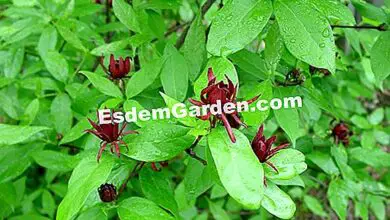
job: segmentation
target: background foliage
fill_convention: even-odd
[[[390,1],[386,0],[379,7],[362,0],[341,1],[335,0],[202,0],[114,0],[112,7],[87,0],[1,0],[0,36],[0,217],[10,219],[188,219],[220,219],[315,218],[367,218],[385,219],[389,209],[389,157],[390,82],[388,77],[390,72]],[[95,162],[100,140],[91,135],[85,135],[84,130],[90,128],[87,118],[96,119],[95,110],[101,107],[129,110],[134,106],[140,109],[150,109],[187,101],[188,96],[197,98],[207,82],[207,67],[212,67],[219,81],[226,75],[239,85],[239,98],[247,99],[259,94],[265,99],[295,95],[303,96],[304,108],[241,114],[242,119],[251,127],[234,131],[238,142],[232,145],[223,128],[218,127],[209,134],[208,123],[195,119],[137,122],[129,127],[138,130],[141,135],[125,137],[130,149],[118,158],[107,150],[99,163]],[[272,161],[281,171],[277,175],[265,164],[260,164],[250,148],[250,142],[263,122],[267,138],[275,133],[279,142],[290,142],[292,146],[273,157]],[[132,58],[132,77],[121,82],[109,80],[98,63],[101,54],[107,58],[110,54]],[[101,203],[96,189],[106,181],[120,187],[129,178],[125,190],[114,203]],[[349,146],[336,145],[329,133],[335,124],[331,120],[344,121],[353,132]],[[207,166],[183,153],[199,135],[206,135],[194,150],[208,161]],[[156,162],[169,161],[169,166],[154,173],[147,164],[137,173],[131,172],[139,161]],[[299,74],[291,75],[292,70],[299,70]],[[267,178],[267,186],[263,186],[263,178]],[[320,68],[313,72],[309,66]]]

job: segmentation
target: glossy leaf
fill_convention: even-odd
[[[381,34],[372,48],[371,53],[371,66],[373,71],[375,75],[376,83],[377,86],[381,87],[382,85],[383,80],[387,78],[390,74],[389,70],[390,66],[390,32],[386,31]]]
[[[151,219],[160,220],[171,220],[175,219],[161,208],[151,201],[143,198],[137,197],[131,197],[121,202],[117,210],[120,219],[132,219],[147,220]]]
[[[139,134],[135,135],[129,135],[124,138],[124,141],[128,144],[129,152],[123,154],[131,158],[141,161],[151,162],[168,160],[174,157],[183,151],[190,146],[194,138],[188,135],[189,128],[164,122],[154,122],[156,123],[151,123],[144,127],[138,130]]]
[[[32,136],[40,132],[45,130],[49,130],[51,128],[39,126],[20,126],[14,125],[0,124],[0,146],[3,145],[11,145],[23,142]]]
[[[270,0],[238,0],[234,1],[228,1],[214,19],[213,19],[208,38],[207,47],[208,52],[216,56],[226,56],[242,49],[256,38],[262,30],[268,21],[272,13],[272,4]]]
[[[152,85],[157,78],[161,70],[162,66],[162,60],[160,59],[156,59],[147,64],[143,66],[141,70],[133,74],[131,78],[127,81],[126,94],[127,98],[131,98],[137,95],[143,91],[151,85]]]
[[[208,137],[208,142],[221,182],[229,194],[233,198],[247,209],[258,209],[260,206],[264,191],[263,184],[263,168],[252,150],[248,139],[240,132],[238,130],[234,130],[234,134],[237,140],[233,145],[224,128],[219,127],[213,130]]]
[[[112,82],[110,80],[95,73],[84,71],[83,70],[82,74],[84,74],[97,89],[104,94],[110,96],[120,98],[122,97],[122,93],[118,87]]]
[[[140,183],[144,194],[147,198],[166,209],[170,211],[172,214],[177,215],[178,213],[178,206],[175,200],[174,196],[174,192],[171,185],[169,178],[165,172],[156,172],[149,168],[145,168],[141,170],[139,180],[140,178]]]
[[[264,196],[264,198],[261,203],[262,207],[266,209],[267,211],[280,218],[285,219],[290,219],[294,214],[296,210],[296,208],[295,204],[292,200],[289,195],[284,192],[271,182],[267,182],[267,187],[265,187]]]
[[[274,7],[276,18],[280,28],[280,32],[287,48],[294,56],[315,67],[329,69],[333,74],[335,71],[335,48],[333,32],[328,22],[323,15],[308,4],[306,0],[299,0],[295,1],[285,0],[278,0],[274,2]]]
[[[95,155],[84,158],[73,171],[68,184],[68,191],[66,195],[59,205],[57,212],[57,219],[70,219],[74,218],[88,198],[91,193],[98,194],[97,189],[101,184],[105,182],[113,167],[114,163],[112,157],[102,157],[101,162],[97,164]]]
[[[164,63],[161,72],[161,80],[165,93],[175,99],[179,101],[183,101],[187,95],[188,85],[188,80],[189,70],[185,58],[176,49],[176,48],[171,45],[167,45],[164,51],[164,57],[163,55]]]

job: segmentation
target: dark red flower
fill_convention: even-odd
[[[328,76],[332,74],[331,73],[329,70],[322,68],[317,68],[313,66],[311,66],[310,65],[309,70],[312,75],[316,73],[317,72],[323,74],[324,76]]]
[[[337,144],[341,141],[344,146],[348,146],[349,144],[349,140],[350,136],[354,133],[349,129],[348,125],[343,122],[339,122],[341,123],[336,124],[332,130],[332,135],[334,138],[335,143]]]
[[[107,183],[104,184],[102,184],[98,189],[99,196],[102,201],[105,202],[111,202],[117,199],[117,193],[116,188],[113,184]]]
[[[127,76],[131,69],[131,64],[129,56],[124,59],[121,57],[119,57],[119,60],[115,60],[114,56],[112,53],[110,56],[110,62],[108,70],[107,69],[104,64],[104,56],[101,57],[100,62],[101,65],[104,71],[108,74],[110,79],[112,80],[119,79],[127,77]]]
[[[220,101],[222,107],[227,103],[233,103],[235,106],[236,102],[237,86],[234,86],[231,80],[225,75],[228,82],[226,85],[223,81],[216,83],[216,78],[213,73],[212,68],[208,68],[208,86],[201,91],[200,97],[201,101],[198,101],[190,98],[189,100],[193,105],[199,106],[217,104],[217,101]],[[237,110],[236,109],[233,113],[229,114],[224,113],[220,114],[212,115],[210,111],[208,111],[207,115],[201,116],[200,119],[205,120],[210,120],[211,127],[215,127],[216,120],[222,121],[227,131],[229,136],[234,144],[236,140],[232,131],[232,127],[237,128],[241,125],[247,127],[239,118]],[[259,96],[257,96],[247,101],[248,104],[250,104],[257,100]]]
[[[259,129],[256,135],[251,144],[253,150],[261,163],[265,163],[267,164],[277,172],[279,171],[277,169],[271,162],[267,161],[271,158],[281,150],[285,148],[290,144],[286,143],[278,146],[272,149],[271,148],[273,144],[276,140],[276,136],[273,136],[268,139],[267,140],[263,134],[264,126],[263,128],[263,124]]]
[[[128,131],[124,132],[125,127],[126,129],[127,124],[128,123],[124,122],[121,129],[119,131],[119,124],[113,122],[108,124],[98,124],[94,122],[88,118],[88,120],[93,127],[94,129],[95,130],[91,129],[85,130],[85,132],[91,133],[98,137],[100,140],[101,138],[100,148],[97,157],[97,159],[98,163],[102,154],[108,143],[109,145],[110,143],[110,149],[112,153],[116,152],[117,156],[120,157],[120,153],[119,144],[122,144],[128,148],[127,144],[122,140],[122,137],[127,135],[130,134],[138,134],[138,132],[136,131]]]

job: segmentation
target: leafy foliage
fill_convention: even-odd
[[[266,219],[270,218],[297,219],[335,218],[388,219],[390,183],[389,173],[390,119],[390,1],[340,0],[35,0],[0,0],[1,15],[0,34],[0,219],[222,219]],[[222,123],[213,124],[195,117],[143,120],[127,124],[124,132],[137,131],[127,135],[107,129],[104,142],[85,132],[91,125],[88,120],[97,121],[96,110],[106,108],[118,111],[147,110],[169,107],[174,115],[173,105],[180,103],[188,110],[192,104],[187,99],[199,100],[202,90],[209,86],[209,68],[213,70],[216,83],[230,79],[234,85],[238,100],[248,100],[257,96],[263,100],[299,96],[303,98],[303,105],[297,108],[267,109],[237,115],[249,128],[238,125],[231,129],[236,141],[232,142]],[[277,153],[260,161],[256,152],[271,146],[277,135],[275,146],[283,146]],[[252,141],[261,125],[265,130],[255,148]],[[107,144],[121,156],[110,153],[108,146],[97,163],[96,156]],[[104,184],[116,192],[100,192],[97,188]],[[117,200],[103,203],[101,193]],[[112,77],[111,69],[116,69],[117,77]],[[255,101],[249,108],[258,106]]]

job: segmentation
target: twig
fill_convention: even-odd
[[[366,25],[358,26],[340,25],[331,25],[332,28],[338,28],[355,29],[372,29],[380,31],[386,31],[387,29],[386,25],[384,24],[382,24],[378,26],[370,26]]]
[[[203,165],[207,165],[207,161],[199,157],[193,149],[195,148],[202,138],[204,136],[200,135],[199,135],[191,145],[191,146],[184,151],[191,157],[197,160],[203,164]]]
[[[83,57],[83,58],[79,64],[76,69],[71,76],[70,80],[73,80],[76,75],[81,69],[83,66],[85,62],[87,57],[87,53],[85,53]]]
[[[190,26],[190,25],[186,27],[177,41],[175,47],[178,49],[182,46],[188,33]],[[205,15],[212,5],[216,0],[207,0],[203,5],[201,9],[201,13],[202,19],[204,15]],[[192,23],[194,19],[190,22]]]
[[[129,173],[128,176],[124,182],[121,186],[119,192],[118,191],[118,196],[123,192],[127,185],[130,179],[135,176],[138,172],[138,171],[142,169],[142,168],[145,163],[146,162],[138,162],[134,167]]]
[[[111,22],[110,13],[110,5],[108,0],[106,0],[105,10],[106,18],[106,24],[109,24]],[[106,43],[109,43],[110,42],[112,37],[112,33],[111,32],[107,32],[106,38],[105,39]]]

